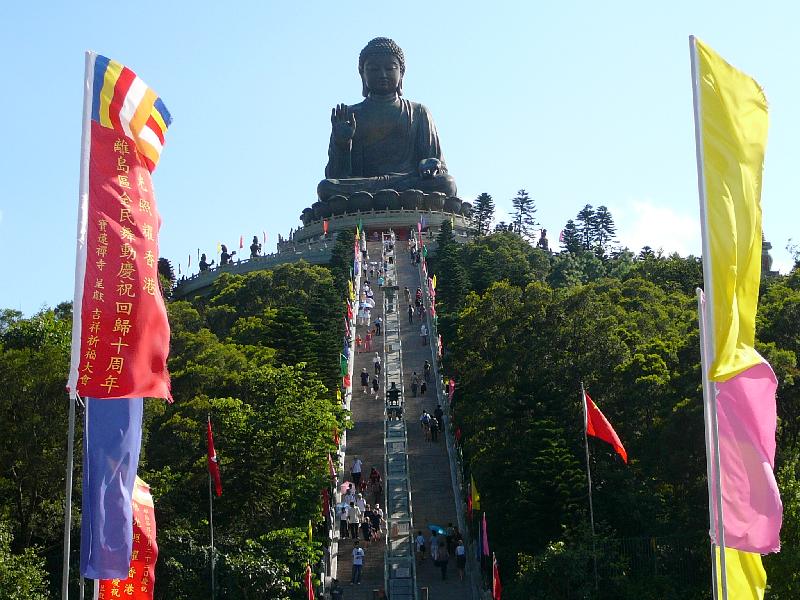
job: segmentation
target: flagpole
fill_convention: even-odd
[[[214,540],[213,511],[213,505],[212,482],[211,473],[209,472],[208,476],[209,486],[208,484],[209,494],[209,512],[210,534],[211,558],[210,564],[211,566],[211,600],[214,600],[215,596],[215,563]]]
[[[64,553],[62,567],[62,600],[69,600],[69,569],[72,498],[74,458],[75,406],[77,399],[77,380],[80,357],[81,314],[86,258],[86,236],[87,224],[89,176],[91,104],[92,100],[92,74],[95,57],[93,52],[85,52],[84,94],[82,123],[81,156],[79,182],[79,205],[78,209],[75,287],[73,309],[71,364],[68,382],[70,408],[68,420],[67,460],[65,475],[65,489]]]
[[[584,416],[584,426],[583,430],[584,434],[585,450],[587,473],[589,503],[593,556],[593,565],[594,573],[595,591],[598,591],[598,582],[597,559],[595,535],[595,530],[593,513],[592,490],[587,430],[588,422],[588,414],[585,390],[583,382],[581,382],[581,387],[582,401]]]
[[[706,317],[703,304],[704,300],[702,290],[698,287],[696,291],[700,334],[701,354],[701,368],[703,387],[704,428],[704,436],[706,451],[707,480],[709,523],[709,536],[712,541],[711,548],[712,598],[716,600],[718,596],[717,583],[717,566],[715,546],[714,523],[714,495],[711,490],[714,480],[714,470],[712,463],[714,455],[712,451],[713,445],[710,423],[711,419],[710,385],[708,380],[707,361],[706,326]]]
[[[717,589],[716,558],[714,550],[715,543],[720,552],[720,571],[719,578],[721,582],[722,600],[728,600],[725,546],[725,540],[723,524],[722,490],[720,464],[718,426],[716,403],[716,386],[708,377],[709,363],[713,361],[715,349],[714,342],[713,317],[709,319],[711,327],[706,327],[705,311],[701,303],[700,309],[701,319],[701,364],[703,388],[705,428],[709,443],[707,447],[707,462],[709,449],[713,450],[714,477],[708,479],[710,507],[710,530],[714,529],[712,504],[714,495],[712,486],[716,486],[717,521],[716,526],[716,536],[712,536],[712,569],[714,598],[717,598]],[[713,295],[710,247],[707,224],[706,203],[706,189],[704,173],[704,156],[702,132],[700,84],[695,36],[689,36],[695,133],[698,191],[701,220],[702,258],[706,305],[713,306]]]
[[[62,600],[68,600],[69,596],[69,569],[71,524],[73,473],[74,437],[76,412],[75,405],[78,400],[70,398],[69,403],[68,431],[67,450],[67,463],[65,476],[66,484],[64,535],[64,552],[62,568]]]

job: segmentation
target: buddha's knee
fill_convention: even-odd
[[[324,179],[318,184],[317,191],[318,196],[321,200],[325,200],[334,195],[338,192],[339,180],[335,179]]]

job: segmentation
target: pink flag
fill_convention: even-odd
[[[456,384],[454,379],[450,377],[449,382],[449,390],[448,394],[449,396],[449,401],[452,403],[454,393]]]
[[[421,222],[418,222],[417,225],[417,229],[419,234],[421,234],[422,226]]]
[[[485,557],[490,555],[488,539],[487,526],[486,516],[484,511],[482,518],[482,552]]]
[[[717,383],[717,403],[725,546],[753,553],[777,552],[780,548],[779,534],[782,522],[782,505],[774,473],[777,380],[769,364],[765,362],[752,367],[724,382]]]

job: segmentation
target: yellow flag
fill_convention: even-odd
[[[473,511],[481,509],[480,500],[480,495],[477,489],[473,476],[471,476],[471,487],[472,507]]]
[[[752,553],[725,548],[727,596],[730,600],[764,600],[766,584],[766,574],[759,554]],[[716,548],[718,587],[718,597],[722,599],[721,586],[721,565],[719,548]]]
[[[436,274],[434,274],[432,280],[432,286],[434,290],[436,289],[437,279]]]
[[[713,381],[723,381],[763,361],[754,348],[755,320],[760,279],[762,238],[761,207],[762,170],[767,138],[768,122],[767,103],[764,93],[756,81],[731,66],[707,46],[695,39],[697,61],[705,195],[705,251],[708,255],[706,264],[710,265],[711,310],[714,340],[714,353],[709,376]]]
[[[307,533],[309,544],[312,540],[312,523],[310,519],[309,519],[308,524],[308,528]]]

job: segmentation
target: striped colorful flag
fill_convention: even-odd
[[[100,55],[94,55],[94,71],[92,105],[92,120],[99,123],[104,127],[124,132],[127,137],[133,140],[148,169],[152,172],[157,164],[164,144],[165,133],[172,119],[162,100],[131,70],[119,63]]]
[[[159,96],[125,66],[92,52],[86,54],[85,85],[71,364],[67,386],[73,399],[80,395],[86,399],[84,442],[80,574],[91,579],[126,579],[131,558],[133,533],[132,499],[141,443],[143,397],[171,398],[167,362],[170,332],[158,279],[158,232],[161,224],[150,175],[159,161],[170,116]]]

